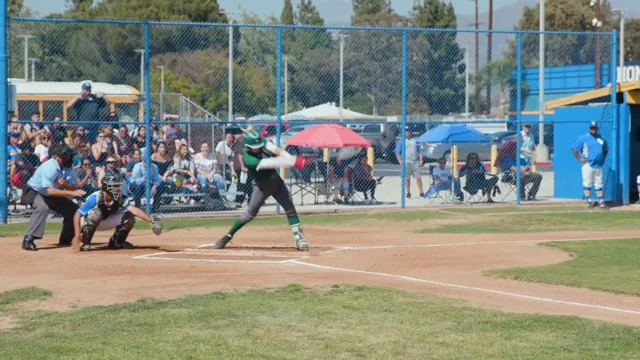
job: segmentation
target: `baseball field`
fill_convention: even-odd
[[[154,236],[147,224],[139,223],[128,239],[137,246],[132,250],[106,250],[109,233],[99,232],[93,240],[98,250],[82,253],[55,246],[60,223],[48,224],[47,237],[39,242],[39,252],[21,251],[22,223],[0,226],[0,348],[0,359],[564,359],[640,359],[640,213],[629,207],[607,211],[587,210],[581,203],[575,206],[469,207],[302,216],[301,220],[312,251],[304,253],[294,250],[292,236],[284,217],[261,217],[239,232],[226,250],[213,249],[212,244],[225,232],[234,219],[168,220],[162,236]]]

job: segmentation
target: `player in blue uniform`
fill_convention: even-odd
[[[152,224],[154,220],[139,208],[129,205],[127,198],[121,195],[122,179],[119,175],[108,175],[103,178],[101,190],[94,193],[89,196],[83,206],[78,209],[74,217],[75,237],[73,243],[74,250],[87,251],[91,249],[91,242],[96,230],[108,230],[115,229],[114,233],[109,242],[108,246],[115,249],[126,248],[133,248],[132,244],[126,240],[135,223],[135,216]],[[78,249],[81,242],[82,246]]]
[[[598,123],[595,121],[590,121],[589,133],[579,137],[574,144],[572,148],[575,157],[583,164],[582,169],[582,175],[584,195],[589,208],[594,208],[594,203],[591,198],[591,188],[594,186],[600,209],[609,209],[604,200],[603,177],[603,168],[608,152],[608,147],[606,142],[599,133]]]

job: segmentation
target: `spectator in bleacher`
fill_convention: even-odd
[[[17,155],[10,169],[11,179],[13,185],[21,189],[35,171],[35,170],[41,163],[39,157],[33,153],[34,149],[30,142],[26,141],[20,145],[21,153]]]
[[[133,168],[134,166],[142,161],[142,153],[141,151],[136,149],[133,153],[132,158],[132,159],[127,165],[126,172],[128,177],[132,176]]]
[[[360,156],[358,160],[351,168],[349,172],[349,180],[355,191],[362,192],[366,202],[376,202],[375,193],[377,182],[373,177],[372,173],[373,171],[372,167],[367,162],[367,156]]]
[[[10,113],[11,117],[7,133],[9,134],[14,131],[20,133],[19,143],[20,142],[21,143],[26,140],[27,140],[26,134],[24,133],[22,125],[16,121],[19,121],[18,117],[14,114]]]
[[[465,165],[461,168],[459,173],[460,177],[466,176],[467,178],[465,188],[470,194],[474,194],[481,190],[483,195],[487,195],[487,203],[495,203],[492,199],[492,191],[499,179],[493,175],[490,179],[486,179],[486,170],[477,153],[473,152],[468,154]]]
[[[51,147],[52,143],[52,134],[48,132],[46,132],[41,136],[40,140],[41,140],[40,144],[35,147],[35,153],[39,158],[41,162],[46,162],[44,161],[48,160],[49,154],[49,148]]]
[[[195,164],[194,160],[189,153],[189,150],[187,145],[180,146],[178,154],[175,155],[173,165],[171,169],[171,173],[174,177],[178,177],[183,185],[192,185],[197,184],[197,179],[195,173]]]
[[[116,137],[117,146],[117,150],[121,157],[121,162],[124,167],[130,162],[134,149],[133,140],[130,136],[128,132],[128,127],[122,124],[118,130],[118,134]]]
[[[215,184],[218,189],[223,189],[223,180],[221,175],[216,173],[216,162],[214,154],[210,152],[209,144],[205,142],[201,144],[200,150],[202,150],[194,156],[194,160],[197,174],[196,176],[200,185],[201,189],[206,189],[210,184]]]
[[[151,191],[151,195],[153,198],[151,209],[152,214],[156,212],[161,204],[161,196],[165,190],[165,184],[164,180],[160,174],[158,167],[154,164],[148,166],[144,158],[142,158],[141,162],[137,163],[133,168],[130,183],[130,191],[133,195],[134,199],[134,203],[136,207],[141,208],[141,199],[145,196],[146,190],[146,178],[148,174],[150,175]]]
[[[92,160],[90,153],[90,148],[85,145],[80,145],[76,150],[76,155],[74,155],[73,162],[73,167],[76,169],[81,167],[82,163],[83,160],[86,159],[90,161]]]
[[[113,128],[114,129],[118,130],[119,129],[119,125],[118,123],[119,121],[118,116],[116,112],[110,112],[107,116],[105,121],[106,123],[111,125]]]
[[[32,122],[24,126],[24,130],[26,135],[26,139],[32,142],[32,144],[37,145],[41,143],[41,137],[45,135],[49,131],[49,127],[45,125],[43,126],[40,119],[40,114],[34,112],[31,117]]]
[[[433,183],[429,190],[425,193],[424,197],[428,198],[440,191],[445,191],[453,189],[454,194],[459,201],[464,201],[464,195],[461,189],[461,185],[459,179],[454,179],[453,177],[451,168],[447,166],[447,161],[444,157],[437,160],[439,166],[434,166],[431,174],[433,181]]]
[[[175,115],[164,115],[164,121],[173,122],[166,125],[162,128],[164,137],[163,138],[166,142],[171,141],[179,141],[185,139],[186,141],[186,136],[182,131],[177,123],[172,123],[179,121],[179,117]]]
[[[153,123],[151,125],[152,134],[151,132],[151,138],[155,141],[164,140],[165,137],[164,132],[162,128]]]
[[[97,181],[98,186],[101,186],[103,178],[108,175],[115,175],[124,178],[124,174],[120,168],[118,168],[118,161],[114,156],[110,156],[106,159],[104,167],[96,167],[96,172],[98,176],[98,183]]]
[[[349,162],[338,158],[329,160],[329,181],[333,188],[333,202],[340,204],[344,201],[348,201],[351,191],[348,173],[349,169],[348,168]]]
[[[96,142],[92,145],[92,149],[93,161],[95,165],[100,166],[104,165],[104,162],[108,156],[115,156],[117,159],[117,145],[113,137],[112,127],[107,125],[102,127],[100,132],[96,138]]]
[[[52,145],[60,144],[63,145],[65,144],[65,139],[67,139],[67,130],[62,120],[58,115],[54,119],[54,123],[51,128],[52,141]]]
[[[82,160],[81,165],[76,171],[76,186],[80,189],[86,191],[85,198],[90,195],[94,192],[98,190],[97,183],[98,185],[97,175],[95,170],[90,160],[87,158]]]
[[[167,154],[167,144],[160,140],[159,139],[156,146],[156,150],[151,156],[152,163],[157,167],[162,177],[166,180],[166,176],[168,173],[173,162],[173,158]]]
[[[72,146],[73,146],[73,142],[75,137],[80,137],[80,142],[84,145],[90,148],[92,143],[88,136],[87,137],[86,132],[84,126],[81,125],[76,128],[71,137],[66,140],[67,145]]]
[[[15,161],[17,155],[18,155],[22,152],[19,145],[20,145],[20,138],[21,134],[19,132],[15,131],[11,131],[9,134],[9,143],[7,146],[7,150],[8,160],[11,162]]]
[[[146,134],[146,127],[143,125],[139,127],[135,137],[132,138],[133,145],[134,149],[141,150],[146,147],[146,140],[145,142]],[[153,143],[153,139],[151,139],[152,141]]]
[[[233,160],[234,156],[234,153],[232,148],[235,140],[233,134],[227,133],[224,140],[219,142],[216,147],[215,152],[217,162],[216,167],[217,167],[216,172],[223,175],[226,180],[229,181],[235,176],[235,169]]]
[[[97,135],[99,127],[98,121],[102,120],[104,116],[101,116],[102,111],[108,106],[108,100],[101,94],[92,94],[92,85],[88,82],[84,82],[81,86],[81,94],[68,103],[66,108],[75,110],[77,120],[84,122],[94,122],[94,124],[90,124],[84,125],[88,131],[89,135],[93,137]]]

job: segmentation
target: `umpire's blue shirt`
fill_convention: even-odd
[[[75,184],[75,173],[73,169],[66,169],[62,170],[59,165],[57,160],[53,159],[50,159],[39,166],[36,170],[34,174],[27,183],[28,185],[39,193],[46,196],[48,195],[48,188],[62,188],[56,181],[60,178],[71,184]]]
[[[572,148],[578,151],[584,159],[586,159],[591,167],[595,169],[602,168],[605,162],[605,153],[608,152],[608,148],[607,144],[600,134],[595,135],[588,133],[583,135],[577,139]]]

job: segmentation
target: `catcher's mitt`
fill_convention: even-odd
[[[151,222],[151,226],[152,230],[155,235],[159,235],[161,234],[163,230],[164,216],[160,214],[152,214],[151,217],[152,221]]]

